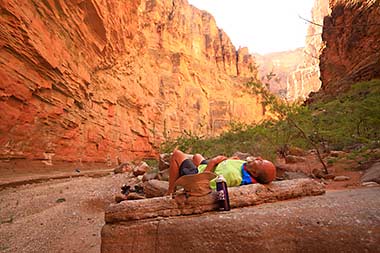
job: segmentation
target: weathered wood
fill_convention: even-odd
[[[105,218],[106,223],[113,223],[147,219],[159,217],[166,217],[182,215],[199,214],[217,209],[216,198],[216,191],[201,197],[190,197],[188,198],[184,195],[177,195],[174,199],[168,196],[155,198],[131,201],[124,201],[120,203],[110,205],[106,211]],[[325,189],[323,185],[316,181],[311,179],[298,179],[292,180],[273,182],[267,185],[256,184],[229,188],[230,203],[232,208],[242,207],[283,200],[307,196],[321,195],[325,193]]]

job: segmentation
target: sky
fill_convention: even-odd
[[[311,19],[311,9],[315,0],[217,0],[188,0],[188,2],[199,9],[207,11],[213,15],[219,28],[223,29],[227,34],[236,48],[240,47],[248,47],[250,53],[266,54],[271,52],[275,52],[291,50],[304,46],[308,23],[298,17],[300,16],[309,20]]]

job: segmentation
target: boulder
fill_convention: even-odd
[[[163,195],[167,192],[169,184],[165,181],[155,180],[151,180],[144,182],[143,186],[145,195],[147,198],[160,197],[165,196]]]
[[[158,166],[160,171],[162,171],[169,168],[170,164],[170,162],[171,154],[167,153],[164,153],[159,155],[159,164]]]
[[[380,184],[380,162],[373,164],[370,168],[366,170],[361,179],[361,182],[375,182]]]
[[[148,171],[150,170],[150,169],[149,165],[145,162],[140,162],[138,165],[133,168],[133,172],[134,176],[138,176],[143,175]]]

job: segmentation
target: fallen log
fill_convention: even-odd
[[[159,217],[165,217],[196,214],[217,210],[218,208],[216,201],[216,191],[201,197],[195,197],[191,196],[187,198],[184,194],[177,195],[174,199],[168,196],[164,197],[153,198],[133,201],[124,201],[120,203],[110,205],[105,214],[105,219],[106,223],[111,223],[136,220],[149,219]],[[315,180],[309,179],[292,180],[273,182],[267,185],[257,184],[229,188],[230,204],[232,208],[236,208],[289,199],[307,196],[319,195],[325,193],[324,186]]]

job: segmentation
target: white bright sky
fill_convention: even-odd
[[[311,9],[315,0],[188,0],[188,2],[199,9],[207,11],[213,15],[216,21],[218,27],[224,30],[230,38],[236,48],[240,47],[248,47],[250,53],[256,53],[263,54],[282,51],[291,50],[304,46],[308,23],[297,16],[301,16],[309,20],[311,19]]]

